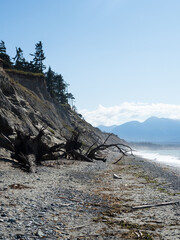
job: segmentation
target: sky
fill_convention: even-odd
[[[38,41],[42,41],[46,59],[44,63],[56,72],[61,74],[69,85],[69,90],[75,97],[75,105],[86,120],[95,126],[102,125],[116,125],[133,120],[143,121],[151,116],[166,117],[180,119],[180,4],[180,0],[56,0],[0,0],[1,13],[0,18],[0,39],[5,42],[8,55],[15,57],[15,48],[20,46],[24,53],[25,59],[31,60],[30,53],[34,53],[35,45]]]

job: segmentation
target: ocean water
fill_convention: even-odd
[[[136,155],[146,159],[148,159],[155,162],[161,163],[161,164],[169,166],[178,168],[179,171],[180,169],[180,148],[173,148],[168,149],[162,148],[164,149],[139,149],[134,152],[134,155]]]

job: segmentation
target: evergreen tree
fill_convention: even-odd
[[[72,108],[74,106],[73,102],[75,99],[72,93],[67,93],[67,99],[68,99],[70,103],[69,103],[71,106]]]
[[[48,70],[45,74],[46,79],[47,89],[51,96],[54,97],[53,90],[53,83],[55,74],[52,70],[50,66],[49,66]]]
[[[16,46],[16,55],[13,59],[14,61],[14,65],[16,69],[25,70],[26,70],[26,66],[27,62],[26,62],[24,57],[23,56],[23,52],[21,48],[17,48]]]
[[[7,68],[11,68],[12,67],[12,63],[10,59],[9,55],[7,55],[6,51],[5,42],[1,40],[0,45],[0,57],[4,62],[4,67]]]
[[[51,96],[52,97],[58,101],[59,103],[64,104],[68,104],[68,100],[69,98],[72,102],[74,99],[74,98],[72,94],[67,92],[67,86],[69,86],[65,82],[62,75],[60,74],[58,74],[53,71],[52,70],[50,66],[45,74],[47,86],[47,89]]]
[[[55,96],[56,100],[62,104],[67,104],[68,102],[66,91],[66,89],[67,85],[65,83],[63,78],[61,74],[56,74],[54,77],[54,81],[53,86],[54,84],[53,89],[54,87]]]
[[[5,42],[1,40],[0,45],[0,54],[6,54],[6,51]]]
[[[33,66],[32,62],[29,62],[24,59],[26,58],[23,58],[22,67],[22,69],[23,71],[32,72],[34,71],[34,64]]]
[[[35,54],[31,54],[29,55],[34,56],[33,61],[32,61],[34,65],[34,71],[42,73],[45,68],[46,68],[44,64],[43,63],[44,59],[45,61],[45,56],[43,50],[42,43],[40,40],[35,46]]]

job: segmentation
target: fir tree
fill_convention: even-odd
[[[49,66],[48,70],[45,75],[46,79],[47,89],[51,96],[54,97],[53,89],[53,85],[54,77],[55,74],[52,70],[50,66]]]
[[[67,99],[68,99],[70,103],[69,103],[71,106],[72,108],[74,105],[74,101],[75,99],[72,93],[67,93],[66,96],[67,94]]]
[[[1,40],[0,45],[0,54],[6,54],[6,51],[5,42]]]
[[[34,64],[34,71],[42,73],[45,68],[46,68],[44,64],[43,63],[44,59],[45,61],[45,56],[43,50],[42,42],[40,40],[35,46],[35,52],[36,53],[32,54],[29,55],[34,56],[32,63]]]
[[[16,56],[13,58],[14,62],[14,66],[16,69],[25,70],[26,70],[26,62],[24,57],[23,56],[23,52],[21,48],[17,48],[16,46]]]
[[[66,93],[66,85],[61,74],[56,74],[54,77],[54,82],[53,84],[55,96],[56,100],[62,104],[64,104],[68,103]]]
[[[12,63],[10,59],[9,55],[7,55],[6,51],[5,42],[1,40],[0,45],[0,57],[4,62],[4,67],[7,68],[11,68],[12,67]]]
[[[52,70],[50,66],[49,68],[45,75],[46,79],[47,87],[47,89],[51,96],[52,97],[58,101],[59,103],[64,104],[68,104],[68,103],[69,98],[72,102],[74,99],[74,98],[72,94],[67,92],[67,84],[64,80],[62,75],[60,74],[58,74],[53,71]]]

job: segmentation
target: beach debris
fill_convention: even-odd
[[[121,177],[115,174],[113,174],[113,178],[116,179],[123,179]]]
[[[15,189],[21,189],[32,188],[23,184],[12,184],[8,186],[10,187],[8,188]]]
[[[138,238],[142,238],[143,236],[142,232],[139,230],[133,233],[135,233],[135,234]]]
[[[167,202],[159,203],[155,204],[143,205],[132,207],[133,210],[135,210],[147,208],[155,207],[164,206],[176,204],[180,203],[180,200],[175,201]]]
[[[64,159],[70,159],[91,162],[94,160],[106,162],[106,158],[104,152],[108,149],[116,149],[120,153],[120,157],[115,163],[119,162],[124,156],[132,155],[132,149],[127,145],[119,143],[115,144],[107,144],[108,139],[113,135],[110,133],[103,143],[99,141],[99,139],[94,142],[91,146],[85,146],[79,136],[84,133],[76,127],[70,134],[62,134],[63,127],[60,131],[62,138],[64,138],[63,142],[50,146],[49,142],[45,141],[44,135],[45,136],[44,128],[43,126],[35,137],[31,135],[23,132],[15,128],[16,135],[13,140],[4,135],[5,134],[0,133],[0,148],[1,146],[12,152],[10,157],[15,160],[15,164],[18,163],[21,168],[29,172],[36,172],[36,165],[41,165],[44,161]]]

